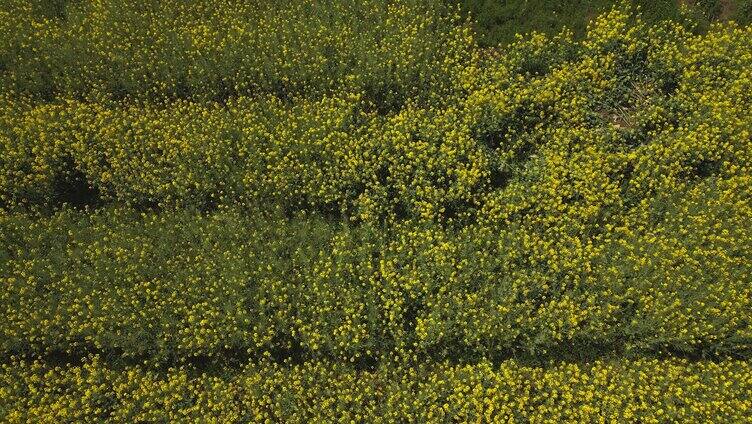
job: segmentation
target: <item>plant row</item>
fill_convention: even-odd
[[[411,367],[395,364],[369,372],[359,372],[342,363],[310,362],[287,367],[266,362],[219,374],[196,373],[189,368],[175,368],[161,374],[140,367],[112,368],[99,357],[86,358],[82,364],[57,366],[38,361],[17,360],[0,368],[0,419],[7,423],[72,421],[79,422],[299,422],[637,422],[646,423],[679,422],[745,422],[752,419],[752,370],[748,362],[726,361],[718,363],[671,360],[599,361],[585,365],[562,363],[544,369],[510,360],[497,365],[485,362],[472,365],[433,364]]]
[[[455,69],[467,61],[474,45],[473,36],[461,18],[458,9],[436,0],[382,2],[371,0],[354,2],[297,0],[289,2],[247,2],[234,0],[179,2],[145,1],[132,4],[109,0],[87,1],[57,1],[57,9],[45,0],[25,1],[10,0],[0,8],[0,88],[49,100],[60,96],[99,100],[188,98],[198,100],[221,100],[233,96],[266,93],[285,98],[294,95],[318,96],[338,88],[363,91],[382,108],[392,108],[413,97],[437,98],[448,93]]]
[[[157,364],[233,360],[270,354],[278,358],[336,358],[368,367],[395,356],[439,360],[457,358],[503,358],[519,354],[584,359],[611,354],[748,355],[752,346],[751,244],[752,181],[735,180],[694,188],[647,210],[665,207],[661,217],[650,213],[582,240],[570,228],[529,229],[522,225],[474,224],[455,231],[413,220],[385,227],[367,225],[347,226],[309,213],[286,219],[281,212],[223,209],[207,214],[185,210],[159,213],[107,208],[88,213],[65,209],[51,216],[5,215],[1,219],[0,306],[5,313],[0,326],[0,348],[4,354],[83,356],[90,351]]]

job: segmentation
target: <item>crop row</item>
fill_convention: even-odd
[[[286,2],[205,1],[183,2],[144,1],[132,4],[109,0],[87,1],[59,1],[56,13],[49,2],[8,0],[0,8],[0,87],[50,100],[59,96],[92,99],[158,99],[189,98],[197,100],[220,100],[231,96],[268,93],[284,98],[296,94],[316,96],[340,88],[365,92],[382,107],[393,107],[412,97],[439,96],[447,94],[455,69],[468,60],[474,46],[473,35],[460,19],[458,8],[448,6],[446,1],[361,1],[355,2],[298,0]]]
[[[96,352],[157,363],[175,363],[273,354],[280,358],[336,358],[368,365],[396,356],[428,358],[502,358],[514,354],[593,357],[614,353],[682,353],[689,355],[747,355],[752,347],[751,231],[752,205],[748,200],[752,181],[733,180],[683,192],[680,199],[668,199],[664,217],[642,217],[655,223],[631,222],[583,241],[556,229],[536,233],[518,225],[475,224],[456,231],[410,221],[388,227],[348,226],[312,214],[289,219],[279,212],[221,209],[210,214],[184,211],[157,213],[108,208],[89,213],[63,210],[51,216],[7,215],[1,219],[0,306],[5,313],[0,326],[0,347],[5,354],[74,355]]]
[[[373,372],[358,372],[343,364],[326,362],[304,363],[288,367],[265,363],[247,366],[235,372],[216,375],[195,372],[188,368],[171,369],[165,373],[156,373],[140,367],[110,368],[100,357],[89,357],[80,365],[54,366],[38,361],[15,361],[0,368],[0,419],[7,423],[72,421],[79,422],[379,422],[630,422],[652,423],[673,422],[746,422],[752,419],[752,369],[748,362],[726,361],[720,363],[673,360],[600,361],[587,365],[561,363],[544,369],[509,360],[496,366],[486,362],[472,365],[437,364],[412,368],[399,365],[381,367]]]

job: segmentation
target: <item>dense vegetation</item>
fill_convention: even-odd
[[[413,367],[385,366],[369,372],[358,372],[339,362],[320,361],[281,366],[268,362],[247,364],[228,376],[192,372],[182,368],[159,373],[140,366],[113,369],[100,357],[91,357],[76,365],[54,366],[40,362],[17,361],[3,367],[0,382],[8,394],[3,399],[10,411],[4,418],[11,422],[99,422],[107,419],[114,422],[484,422],[502,421],[523,422],[631,422],[652,423],[675,422],[748,422],[749,418],[752,371],[749,362],[738,361],[710,362],[691,362],[684,360],[645,360],[610,362],[597,361],[586,365],[562,363],[543,368],[511,360],[498,365],[484,361],[473,365],[421,364]]]
[[[600,13],[606,12],[615,5],[621,4],[618,0],[454,0],[463,7],[463,11],[473,17],[481,45],[494,46],[500,43],[508,43],[515,40],[517,34],[523,34],[533,31],[538,31],[551,35],[558,33],[564,27],[572,29],[577,36],[584,36],[589,21]],[[711,23],[732,20],[741,24],[752,24],[752,0],[632,0],[628,2],[639,9],[645,21],[652,24],[668,20],[677,21],[690,26],[697,32],[707,31]]]
[[[6,311],[0,326],[0,420],[13,422],[214,420],[218,421],[527,421],[740,422],[752,419],[752,119],[752,27],[717,23],[700,32],[683,21],[645,19],[624,5],[597,16],[581,37],[568,30],[552,35],[534,33],[494,49],[483,48],[461,8],[443,1],[294,1],[283,4],[221,1],[123,3],[106,1],[9,1],[0,6],[0,309]]]

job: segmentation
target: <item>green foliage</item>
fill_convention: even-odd
[[[509,0],[505,1],[485,0],[456,0],[469,15],[473,17],[480,44],[486,46],[506,45],[514,41],[517,34],[526,34],[537,32],[553,35],[565,28],[571,29],[578,38],[584,35],[589,21],[599,14],[607,11],[613,7],[627,5],[638,9],[646,22],[653,24],[663,21],[682,21],[689,25],[698,26],[700,30],[706,30],[711,22],[727,20],[731,19],[743,24],[752,22],[752,4],[747,0],[732,0],[728,1],[714,0],[687,1],[667,0],[563,0]]]
[[[734,21],[735,20],[741,24],[748,24],[752,23],[752,0],[740,0],[737,5],[733,17]]]

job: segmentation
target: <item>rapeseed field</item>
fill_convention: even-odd
[[[651,20],[625,3],[594,16],[582,34],[533,32],[492,48],[482,45],[476,22],[455,3],[437,0],[244,2],[235,0],[175,2],[7,0],[0,7],[0,285],[0,422],[134,422],[731,422],[752,422],[752,40],[752,27],[732,21],[710,24],[705,32],[679,20]]]

